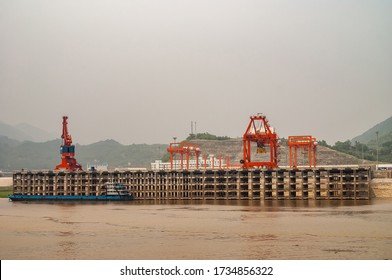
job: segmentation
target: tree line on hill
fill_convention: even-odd
[[[392,140],[379,142],[378,144],[373,141],[367,144],[364,144],[357,141],[353,142],[349,140],[342,142],[338,141],[333,145],[329,145],[323,140],[319,141],[318,140],[318,144],[344,153],[349,154],[358,158],[366,160],[384,162],[392,162]]]
[[[199,140],[227,140],[231,139],[230,137],[226,136],[218,136],[211,134],[207,132],[204,133],[190,134],[189,135],[186,139],[186,141],[194,140],[198,139]]]

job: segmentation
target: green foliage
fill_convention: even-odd
[[[367,160],[376,161],[377,159],[377,145],[374,146],[369,144],[370,145],[363,144],[357,141],[353,143],[349,140],[343,142],[338,141],[331,148],[338,151],[349,154],[358,158]],[[392,162],[392,141],[386,141],[388,142],[379,143],[378,152],[378,158],[379,162]]]
[[[361,135],[356,137],[351,140],[351,147],[344,147],[340,144],[332,147],[356,156],[362,158],[362,154],[365,159],[376,161],[377,159],[377,147],[378,149],[378,158],[380,162],[392,162],[392,116],[384,121],[376,125]]]
[[[324,140],[319,140],[317,141],[318,145],[326,147],[330,147],[328,148],[332,147]]]
[[[283,146],[287,146],[288,144],[288,140],[286,138],[282,137],[281,139],[280,137],[280,145]]]
[[[366,144],[371,144],[371,142],[375,143],[376,141],[377,136],[376,132],[380,133],[379,134],[379,141],[380,139],[385,137],[390,139],[388,140],[392,140],[392,116],[384,121],[376,125],[359,136],[356,137],[352,139],[352,142],[355,143],[355,141]],[[386,138],[383,142],[387,141],[387,139]]]
[[[13,193],[12,188],[10,189],[4,189],[0,190],[0,198],[6,198]]]
[[[207,132],[204,133],[192,134],[190,134],[186,139],[186,141],[197,139],[206,140],[228,140],[231,138],[227,136],[218,136],[211,134]]]
[[[344,142],[337,141],[339,142],[336,142],[334,146],[333,146],[335,150],[342,151],[342,152],[351,150],[351,142],[352,141],[348,140]]]
[[[161,157],[162,162],[169,162],[170,158],[170,154],[168,152],[164,154],[162,158]]]

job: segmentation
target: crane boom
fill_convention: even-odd
[[[65,147],[66,146],[68,146],[72,145],[72,138],[70,134],[68,134],[68,126],[67,128],[68,123],[67,121],[68,117],[67,116],[63,116],[63,129],[62,136],[61,136],[64,142]]]

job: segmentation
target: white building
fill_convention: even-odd
[[[376,166],[376,170],[392,170],[392,164],[377,164]]]
[[[199,169],[213,169],[226,168],[226,160],[222,157],[223,158],[218,158],[213,155],[208,155],[205,161],[203,157],[199,156]],[[160,160],[155,160],[155,162],[151,163],[151,166],[152,170],[170,170],[170,162],[163,162]],[[181,160],[179,159],[174,159],[173,162],[173,169],[176,170],[181,170]],[[196,160],[197,159],[193,158],[189,160],[189,170],[196,169]],[[184,156],[183,163],[183,169],[187,168],[186,158]]]
[[[92,171],[108,171],[108,164],[87,164],[87,170]]]

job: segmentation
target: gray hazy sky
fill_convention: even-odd
[[[190,120],[196,121],[198,132],[206,132],[234,137],[243,135],[249,120],[249,116],[261,112],[266,114],[279,136],[310,134],[329,143],[354,137],[392,115],[392,1],[298,0],[294,1],[232,0],[83,0],[0,0],[0,120],[10,124],[26,122],[61,135],[62,115],[69,115],[70,130],[75,142],[84,144],[107,139],[114,139],[124,144],[139,143],[169,143],[174,135],[183,140],[190,131]]]

